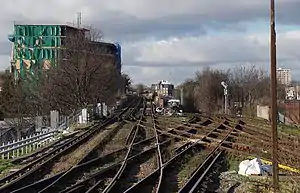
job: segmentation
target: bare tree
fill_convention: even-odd
[[[223,89],[220,83],[223,81],[228,81],[228,72],[226,72],[218,70],[212,70],[208,68],[200,72],[202,73],[198,72],[196,74],[195,83],[196,81],[195,92],[196,106],[198,110],[208,112],[212,112],[212,113],[222,109],[223,99]]]
[[[183,89],[183,101],[180,102],[182,102],[184,111],[189,112],[194,112],[196,111],[195,100],[196,100],[195,95],[196,97],[195,92],[196,82],[192,79],[188,79],[190,80],[186,80],[183,84],[179,85],[177,90],[179,90]],[[180,93],[178,93],[178,98],[180,98]]]
[[[0,105],[1,113],[3,116],[3,118],[10,118],[12,123],[15,128],[17,132],[17,138],[20,138],[22,128],[29,126],[27,121],[24,118],[32,115],[32,111],[33,109],[28,101],[29,101],[29,97],[28,96],[24,90],[23,86],[23,82],[19,81],[16,85],[16,83],[14,79],[13,74],[7,73],[1,75],[3,79],[3,83],[2,90],[0,93]]]
[[[144,91],[145,90],[145,86],[142,84],[138,84],[137,86],[136,84],[136,89],[138,94],[142,94]]]
[[[230,92],[230,96],[232,100],[241,103],[245,113],[253,116],[255,114],[256,104],[269,104],[269,97],[270,89],[269,91],[270,85],[269,77],[264,70],[253,65],[249,67],[244,66],[240,66],[235,68],[231,70],[230,77],[230,83],[231,87]]]
[[[117,73],[116,60],[113,50],[110,50],[106,44],[92,41],[98,38],[92,36],[99,33],[94,32],[89,32],[88,37],[85,31],[78,31],[64,40],[64,49],[58,63],[57,67],[49,70],[44,80],[44,95],[47,99],[50,107],[67,113],[87,106],[88,104],[102,101],[107,102],[111,102],[110,99],[114,98],[117,91],[118,72]]]
[[[122,80],[124,92],[127,93],[128,92],[130,88],[132,83],[131,79],[128,74],[123,73],[122,76]]]
[[[254,116],[257,103],[258,104],[269,105],[269,101],[270,85],[269,76],[261,69],[254,66],[247,67],[243,66],[239,66],[239,67],[231,69],[227,71],[214,70],[207,68],[200,72],[197,72],[195,78],[187,81],[181,85],[185,92],[184,98],[189,100],[184,100],[192,103],[188,105],[195,104],[196,108],[201,111],[208,112],[217,112],[222,109],[224,102],[224,95],[222,86],[219,84],[223,81],[227,81],[229,85],[228,90],[231,107],[238,102],[238,104],[242,104],[242,107],[247,110],[248,115]],[[281,98],[283,97],[284,93],[278,93]],[[190,93],[194,93],[193,97],[190,96]]]

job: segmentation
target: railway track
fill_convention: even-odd
[[[252,140],[256,136],[252,133],[255,129],[249,130],[240,122],[233,121],[225,117],[210,117],[206,116],[200,117],[196,115],[186,122],[174,121],[165,121],[160,118],[156,117],[152,110],[151,116],[145,115],[146,103],[142,101],[143,106],[130,106],[126,108],[126,113],[116,115],[112,120],[119,120],[119,126],[111,128],[98,145],[88,151],[84,157],[70,169],[60,172],[34,183],[27,183],[26,186],[18,186],[18,189],[12,189],[11,193],[32,193],[37,192],[41,193],[52,192],[68,193],[81,192],[102,192],[106,193],[111,192],[154,192],[158,193],[163,192],[205,192],[210,190],[211,186],[210,180],[214,180],[214,171],[220,169],[221,162],[224,158],[225,151],[238,152],[238,147],[248,147],[244,143]],[[266,138],[263,134],[260,139],[255,142]]]
[[[144,150],[145,146],[141,145],[137,146],[134,147],[134,144],[140,141],[144,141],[146,137],[146,133],[143,127],[141,127],[141,122],[144,118],[146,107],[146,103],[144,103],[143,113],[142,114],[139,119],[137,123],[132,129],[129,133],[129,134],[126,140],[126,144],[129,144],[127,149],[126,154],[118,170],[115,175],[111,178],[104,180],[104,184],[99,182],[99,185],[97,184],[89,189],[87,192],[96,192],[97,189],[101,189],[102,192],[119,192],[120,186],[120,179],[127,179],[124,176],[130,166],[134,167],[135,166],[130,163],[136,163],[136,160],[145,159],[150,154],[145,154],[145,156],[138,156],[133,159],[128,159],[133,156],[139,155],[139,152],[148,152],[152,148]],[[101,188],[100,188],[100,184],[102,185]]]
[[[47,153],[41,157],[17,171],[1,179],[0,180],[0,192],[2,193],[11,192],[17,189],[32,183],[40,179],[48,173],[49,173],[49,169],[62,155],[66,154],[75,149],[86,142],[105,127],[113,122],[117,119],[122,118],[120,119],[125,119],[129,116],[128,111],[130,114],[130,106],[131,106],[138,102],[135,100],[123,111],[114,117],[105,121],[102,125],[98,126],[99,125],[92,126],[89,130],[67,142],[67,143],[63,144]]]
[[[11,161],[12,164],[17,164],[24,165],[29,163],[48,153],[52,150],[64,144],[69,142],[74,136],[78,134],[78,132],[74,133],[72,133],[72,134],[65,137],[54,142],[55,143],[50,144],[47,146],[35,152],[28,155],[17,158]]]
[[[221,140],[214,150],[209,153],[209,151],[204,149],[206,148],[199,143],[215,131],[212,130],[204,137],[193,142],[187,142],[181,145],[177,150],[177,154],[170,159],[162,164],[161,168],[156,170],[145,178],[134,185],[130,188],[125,191],[126,192],[178,192],[184,185],[189,179],[181,179],[182,181],[178,183],[179,175],[183,174],[189,170],[191,174],[184,174],[188,177],[191,177],[193,172],[197,171],[200,163],[209,163],[210,160],[206,160],[205,157],[211,155],[215,155],[212,152],[221,151],[220,148],[224,141],[228,139],[230,134],[236,129],[232,128],[229,130],[223,130],[227,133],[221,137]],[[191,169],[191,163],[194,163],[194,165]],[[146,191],[144,187],[148,188]]]
[[[151,135],[146,135],[143,127],[139,124],[140,120],[135,127],[134,126],[126,139],[131,142],[128,146],[115,152],[109,154],[104,158],[96,158],[94,161],[86,162],[82,165],[75,167],[72,172],[69,172],[69,176],[71,176],[72,185],[68,184],[67,175],[63,174],[58,181],[56,179],[56,187],[61,187],[67,184],[68,188],[64,187],[61,189],[48,189],[39,192],[73,192],[80,191],[84,192],[88,192],[99,191],[99,188],[103,188],[103,190],[111,188],[115,189],[119,186],[114,184],[116,184],[113,179],[119,179],[115,177],[124,174],[125,176],[126,172],[123,173],[122,171],[127,170],[131,170],[134,165],[143,159],[149,161],[148,159],[144,159],[153,154],[155,154],[157,145],[152,141],[156,142],[158,138],[162,137],[166,141],[159,141],[164,146],[170,144],[170,139],[163,137],[163,134],[160,134],[155,137]],[[124,153],[125,150],[127,159],[121,160],[123,161],[115,160],[116,154]],[[74,174],[82,176],[79,171],[84,171],[84,173],[89,173],[85,179],[79,177],[74,179]],[[103,166],[102,167],[91,167],[92,166],[97,163]],[[107,174],[111,174],[115,172],[114,177]],[[47,187],[53,187],[54,183],[53,183]],[[110,183],[114,186],[109,187]],[[144,117],[140,117],[141,121]],[[26,192],[23,188],[22,192]],[[93,171],[90,174],[89,171]],[[102,164],[105,162],[107,164]],[[81,167],[86,167],[84,169]],[[35,189],[37,186],[35,184]],[[33,188],[31,186],[31,191]],[[26,189],[29,190],[29,187]],[[145,137],[149,137],[145,139]],[[109,159],[109,163],[107,162]],[[97,168],[97,170],[93,169]]]
[[[98,160],[100,164],[103,164],[105,160],[114,160],[114,161],[118,160],[118,156],[120,159],[124,153],[125,148],[117,150],[115,153],[107,153],[107,155],[103,156],[102,157],[103,153],[99,153],[99,151],[102,151],[107,145],[111,145],[113,144],[109,144],[112,140],[114,143],[114,139],[119,136],[116,135],[121,132],[120,131],[124,130],[125,121],[121,121],[117,127],[111,129],[111,130],[97,146],[89,152],[87,154],[81,161],[79,161],[78,165],[81,165],[85,163],[89,163],[94,160]],[[84,178],[95,171],[95,170],[94,166],[89,172],[82,173],[78,172],[79,167],[81,169],[87,167],[88,169],[88,166],[82,165],[85,167],[80,167],[75,166],[69,170],[56,180],[39,192],[58,192],[68,187],[65,186],[71,186],[75,184],[77,180],[72,180],[74,179],[82,177]],[[136,112],[139,106],[138,104],[136,107],[130,110],[130,115],[135,115]],[[104,167],[101,165],[99,165],[99,168]],[[81,175],[79,176],[76,175],[80,173]],[[74,171],[78,171],[75,174]],[[125,129],[125,134],[127,130]],[[96,158],[101,158],[100,160]],[[93,167],[93,162],[91,164]]]

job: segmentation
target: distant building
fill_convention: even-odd
[[[295,100],[297,96],[296,88],[294,87],[287,87],[285,88],[286,94],[286,100]]]
[[[291,85],[292,81],[291,73],[290,69],[286,69],[278,68],[277,71],[277,79],[279,84],[286,85]]]
[[[156,92],[158,96],[169,96],[169,97],[173,96],[174,86],[174,85],[167,81],[163,80],[161,81],[157,84],[152,84],[151,87],[152,92]]]
[[[155,101],[158,105],[158,106],[162,107],[166,106],[168,101],[173,98],[174,86],[173,84],[167,81],[163,80],[156,84],[152,84],[151,87],[152,92],[157,94]]]

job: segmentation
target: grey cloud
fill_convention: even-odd
[[[158,81],[164,79],[168,80],[177,85],[183,82],[184,80],[194,78],[197,71],[200,71],[207,67],[214,69],[220,69],[222,70],[233,69],[239,66],[250,66],[254,65],[265,70],[268,74],[270,70],[270,64],[267,62],[260,62],[256,63],[252,62],[237,62],[235,63],[218,63],[213,65],[191,66],[190,64],[174,66],[168,66],[164,65],[152,66],[124,66],[123,68],[125,72],[129,73],[134,83],[143,83],[149,85]],[[278,63],[278,67],[288,68],[292,69],[292,79],[300,81],[300,71],[299,62],[298,64],[292,61],[283,62],[279,60]],[[158,72],[154,75],[146,72],[142,72],[142,69],[146,68],[147,67],[149,71],[155,70]]]
[[[199,71],[203,68],[199,67],[195,67],[186,68],[183,66],[179,66],[175,68],[169,67],[147,67],[147,72],[142,70],[146,67],[138,66],[131,67],[127,66],[124,66],[124,72],[129,73],[134,83],[135,84],[139,83],[143,83],[149,85],[150,85],[159,81],[160,80],[167,80],[171,82],[176,85],[180,84],[180,83],[186,79],[195,77],[194,76],[196,71]],[[155,73],[150,73],[151,71],[155,71]]]
[[[244,5],[241,3],[234,6],[234,3],[228,4],[224,3],[213,9],[215,5],[211,4],[208,8],[211,12],[201,13],[202,12],[196,13],[174,14],[153,19],[141,18],[121,12],[108,12],[108,15],[113,15],[104,19],[100,19],[90,18],[90,22],[103,30],[106,36],[115,38],[126,39],[137,39],[144,38],[148,36],[154,36],[158,38],[168,37],[172,35],[176,36],[185,35],[188,31],[188,35],[203,34],[207,33],[207,29],[234,31],[246,31],[246,26],[245,22],[248,22],[260,20],[269,20],[269,5],[263,2],[254,6]],[[300,12],[297,10],[300,6],[300,1],[281,1],[277,3],[277,21],[281,24],[288,24],[299,25]]]
[[[155,39],[166,39],[166,37],[174,36],[178,37],[202,35],[207,34],[210,30],[221,31],[237,31],[242,32],[246,31],[246,22],[261,20],[269,21],[269,8],[268,1],[254,0],[250,1],[238,0],[230,0],[226,1],[214,0],[198,1],[193,10],[180,11],[180,7],[193,0],[180,1],[163,8],[158,1],[146,1],[153,4],[149,9],[153,9],[160,8],[156,17],[143,17],[126,10],[128,6],[124,8],[120,7],[119,11],[113,11],[105,5],[97,6],[90,1],[86,4],[91,10],[91,14],[83,17],[84,24],[91,24],[97,28],[101,29],[106,37],[124,43],[123,61],[125,62],[124,70],[130,72],[135,80],[150,82],[161,79],[171,70],[173,74],[175,83],[189,77],[193,76],[193,72],[207,66],[217,67],[248,62],[253,63],[264,63],[267,68],[268,56],[269,56],[267,47],[262,49],[258,47],[247,47],[240,46],[244,42],[218,42],[214,44],[208,41],[207,46],[202,45],[201,47],[219,48],[212,51],[201,50],[210,60],[203,62],[178,61],[171,64],[167,62],[136,62],[135,58],[140,54],[139,51],[143,46],[142,44],[129,50],[127,44],[134,43],[138,40],[142,40],[151,37]],[[1,21],[2,27],[0,44],[1,64],[10,55],[10,45],[7,39],[8,29],[13,20],[22,21],[32,23],[61,23],[68,20],[67,18],[51,19],[45,19],[45,15],[27,12],[31,17],[24,15],[25,11],[18,13],[18,9],[14,9],[6,12]],[[278,0],[276,8],[277,20],[279,24],[288,24],[299,25],[300,12],[298,10],[300,6],[300,1],[282,0]],[[293,73],[300,74],[298,71],[300,65],[292,61],[294,59],[300,59],[290,42],[284,44],[283,48],[279,48],[279,54],[280,58],[278,62],[294,69]],[[76,17],[76,13],[80,8],[67,8],[74,1],[70,1],[65,7],[57,7],[55,14],[60,15],[65,12]],[[157,68],[156,73],[147,76],[146,72],[141,73],[141,70],[146,68],[153,71]],[[289,54],[284,55],[280,55],[281,49],[290,49]],[[143,6],[139,14],[143,15],[143,10],[148,13],[148,6]],[[226,51],[231,48],[230,54]],[[40,9],[40,7],[35,7],[35,10]],[[195,47],[187,49],[198,49]],[[160,0],[162,4],[165,0]],[[65,17],[69,14],[63,14]]]
[[[176,5],[169,5],[164,7],[159,5],[157,1],[153,1],[153,5],[149,2],[140,8],[142,10],[136,14],[132,14],[132,7],[127,6],[122,9],[113,10],[104,4],[92,1],[87,6],[92,12],[85,17],[83,13],[83,21],[87,24],[93,25],[100,29],[104,32],[105,37],[120,41],[142,39],[149,36],[157,38],[164,38],[170,36],[180,36],[206,34],[208,29],[232,31],[246,31],[246,26],[245,22],[260,20],[269,20],[269,7],[268,2],[263,1],[253,0],[253,3],[247,1],[235,0],[220,2],[220,1],[209,0],[196,3],[192,0],[189,1],[176,3]],[[280,24],[299,24],[300,13],[298,9],[300,6],[300,1],[277,1],[277,19]],[[68,20],[63,18],[59,18],[60,22],[52,18],[48,19],[41,16],[32,17],[18,12],[15,10],[8,13],[7,20],[15,20],[30,21],[36,23],[60,23]],[[137,14],[143,15],[143,10],[148,13],[150,8],[154,15],[157,11],[157,17],[141,17]],[[191,3],[195,7],[184,8],[186,3]],[[61,8],[69,12],[72,11],[62,7],[58,9],[58,14]],[[34,22],[31,18],[38,18]],[[73,13],[75,19],[77,13]],[[173,6],[175,11],[172,11]],[[164,14],[165,12],[170,14]]]
[[[152,36],[156,38],[162,38],[167,37],[173,35],[186,35],[205,34],[206,32],[205,28],[200,23],[196,23],[196,17],[190,15],[170,17],[164,17],[156,20],[152,19],[150,20],[140,19],[126,14],[118,13],[115,17],[108,20],[100,21],[92,21],[95,25],[103,31],[105,36],[116,38],[122,38],[123,42],[124,40],[141,39],[147,37]]]
[[[3,41],[1,42],[0,40],[0,55],[10,55],[11,51],[11,48],[12,46],[8,39],[6,40],[8,41]]]

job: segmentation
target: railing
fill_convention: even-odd
[[[43,146],[49,143],[54,140],[54,137],[56,133],[56,131],[47,131],[49,132],[44,132],[32,135],[29,136],[16,141],[14,141],[11,143],[3,144],[0,148],[0,153],[1,159],[7,159],[19,157],[19,156],[27,154],[37,149],[38,148]]]
[[[91,116],[86,109],[86,113],[83,113],[83,109],[79,111],[75,112],[68,116],[59,116],[58,124],[59,125],[54,127],[52,131],[48,131],[37,134],[31,135],[24,138],[22,138],[18,140],[13,140],[13,142],[9,142],[4,144],[0,147],[0,157],[3,159],[8,159],[18,157],[21,155],[27,154],[46,144],[50,142],[54,139],[55,133],[55,132],[65,130],[70,127],[79,124],[86,124],[88,123]],[[43,128],[46,125],[42,124]],[[50,116],[46,118],[50,119]],[[45,119],[45,117],[42,118]]]
[[[57,127],[58,130],[63,130],[68,128],[69,126],[74,124],[78,122],[79,117],[82,113],[82,111],[81,111],[74,113],[69,116],[66,116],[60,117],[60,121],[58,125],[58,129]]]

